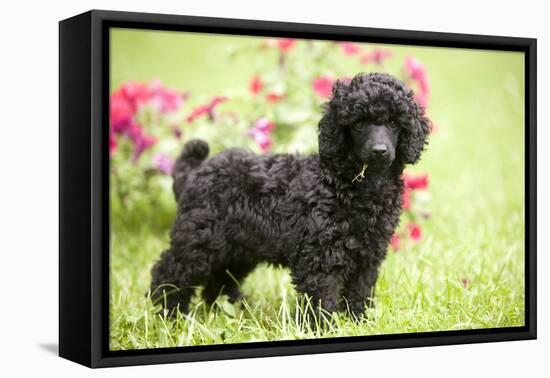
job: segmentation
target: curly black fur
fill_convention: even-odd
[[[380,266],[385,257],[389,241],[397,225],[401,211],[403,183],[401,177],[404,165],[416,163],[425,147],[430,126],[423,110],[414,99],[413,94],[402,82],[387,74],[358,74],[350,81],[339,81],[334,85],[332,97],[326,105],[319,126],[319,154],[305,156],[285,154],[259,155],[239,149],[229,149],[207,160],[208,144],[199,140],[189,141],[184,148],[174,171],[174,189],[178,205],[177,214],[171,233],[171,244],[152,269],[151,296],[170,309],[178,308],[184,312],[188,312],[188,304],[196,286],[204,286],[203,297],[207,303],[212,303],[221,292],[235,300],[241,295],[235,280],[243,280],[261,261],[289,267],[297,291],[308,294],[327,311],[351,310],[356,315],[362,314],[372,295]],[[353,181],[366,162],[365,179]],[[372,142],[373,138],[381,138],[382,142]],[[375,154],[378,145],[384,148]]]

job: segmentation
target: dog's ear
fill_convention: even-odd
[[[343,102],[349,91],[349,81],[341,80],[337,80],[333,86],[331,99],[323,105],[323,115],[319,123],[319,154],[322,166],[326,167],[338,162],[346,153],[345,135],[341,123],[341,117],[345,117],[346,108]]]
[[[414,116],[409,120],[408,124],[403,127],[399,136],[398,151],[403,164],[413,164],[418,161],[428,142],[427,138],[431,130],[431,124],[429,119],[424,114],[424,109],[415,102],[414,105],[417,109],[413,109]]]

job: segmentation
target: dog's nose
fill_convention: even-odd
[[[384,157],[387,153],[387,146],[384,144],[377,144],[373,146],[372,150],[373,154],[377,157]]]

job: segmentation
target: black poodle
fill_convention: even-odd
[[[402,207],[403,182],[401,176],[404,166],[417,161],[425,147],[430,128],[423,109],[414,99],[413,92],[400,81],[387,73],[357,74],[351,81],[337,81],[319,124],[319,154],[304,156],[288,154],[257,155],[243,149],[229,149],[208,159],[209,147],[204,141],[192,140],[185,145],[174,171],[174,189],[178,205],[177,214],[171,233],[171,244],[152,269],[151,297],[171,310],[179,306],[180,311],[186,312],[195,287],[203,286],[203,299],[211,304],[219,294],[226,293],[232,301],[240,297],[237,281],[242,280],[262,261],[290,268],[294,285],[299,292],[308,294],[316,304],[330,312],[347,310],[359,317],[370,303],[380,266],[384,259],[389,241],[398,223]]]

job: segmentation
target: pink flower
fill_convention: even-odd
[[[271,146],[273,142],[272,141],[269,135],[270,134],[260,132],[258,131],[252,131],[250,135],[252,136],[255,142],[260,148],[263,152],[268,151]]]
[[[312,84],[314,92],[320,97],[325,98],[330,97],[332,91],[332,87],[334,83],[334,79],[327,75],[314,78]]]
[[[408,224],[410,238],[414,241],[418,241],[421,239],[422,235],[422,231],[419,225],[413,223],[409,223],[411,224]]]
[[[285,39],[278,39],[277,42],[277,46],[283,53],[287,53],[289,50],[293,48],[296,43],[296,40],[291,38],[287,38]]]
[[[365,64],[374,63],[378,65],[381,65],[385,59],[387,59],[393,56],[393,51],[389,50],[390,49],[375,48],[373,51],[365,54],[361,57],[361,62]]]
[[[158,153],[153,156],[153,164],[156,169],[166,175],[170,175],[172,173],[174,166],[175,162],[172,158],[167,155],[160,153]]]
[[[264,117],[262,117],[256,121],[253,127],[255,129],[260,131],[264,133],[268,133],[272,131],[274,129],[275,125],[275,124]]]
[[[250,130],[249,129],[248,135],[252,137],[261,150],[265,152],[270,148],[273,142],[270,136],[271,131],[275,128],[275,124],[264,117],[262,117],[256,121]]]
[[[411,207],[411,196],[410,189],[409,189],[406,187],[405,186],[403,193],[403,201],[402,208],[405,210],[409,210]]]
[[[462,286],[466,289],[468,289],[470,287],[471,283],[471,281],[467,278],[464,277],[460,279]]]
[[[406,174],[403,174],[403,178],[406,188],[413,190],[422,190],[427,189],[428,185],[428,176],[427,174],[423,174],[415,176],[408,174],[404,173]]]
[[[214,111],[217,106],[223,102],[227,101],[227,97],[223,96],[215,96],[209,103],[195,107],[187,118],[187,122],[191,123],[196,119],[206,114],[212,121],[214,118]]]
[[[249,85],[249,89],[253,95],[257,95],[263,88],[263,83],[261,79],[258,75],[254,75],[251,80]]]
[[[185,98],[185,94],[169,88],[164,87],[160,81],[152,81],[149,86],[149,96],[148,101],[154,104],[158,110],[162,113],[174,112],[179,110]]]
[[[417,59],[409,55],[405,60],[404,65],[406,71],[410,79],[418,81],[423,81],[426,76],[426,72],[421,62]]]
[[[390,244],[392,248],[394,251],[398,251],[400,247],[400,239],[399,235],[395,234],[391,236],[390,243]]]
[[[284,94],[280,94],[275,92],[269,92],[266,96],[266,100],[271,103],[275,103],[282,99],[284,96]]]
[[[406,73],[411,81],[416,84],[418,89],[415,93],[415,96],[419,104],[423,107],[427,107],[429,99],[430,93],[430,87],[428,79],[426,70],[422,63],[417,59],[410,56],[405,59],[404,66]]]
[[[351,42],[341,42],[339,44],[344,54],[350,56],[358,54],[361,50],[359,45],[355,43]]]

